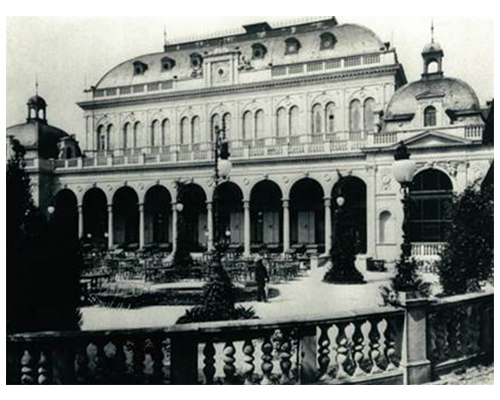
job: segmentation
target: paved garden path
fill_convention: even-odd
[[[373,307],[380,304],[379,287],[387,283],[390,274],[384,273],[365,273],[365,279],[369,282],[364,285],[334,285],[321,282],[326,269],[322,268],[308,272],[308,276],[300,277],[293,281],[273,286],[280,291],[280,296],[272,299],[267,303],[260,303],[256,302],[242,303],[246,306],[252,306],[261,319],[288,316],[298,318],[302,315],[327,314],[342,310],[356,309]],[[160,327],[172,324],[186,311],[187,306],[154,306],[133,310],[115,309],[96,307],[86,307],[82,309],[84,330],[141,328],[146,327]]]

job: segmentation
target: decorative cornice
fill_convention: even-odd
[[[161,101],[172,101],[189,98],[200,98],[218,95],[270,89],[277,88],[285,88],[307,84],[323,84],[326,82],[349,79],[356,79],[363,78],[367,76],[377,76],[391,74],[397,74],[402,68],[400,64],[392,64],[394,65],[379,66],[363,69],[323,74],[282,79],[272,80],[257,83],[239,84],[230,86],[206,88],[197,90],[187,90],[174,93],[166,93],[142,96],[132,96],[124,98],[117,98],[102,100],[85,101],[77,103],[83,110],[89,110],[124,106],[129,105],[149,103],[153,103]]]

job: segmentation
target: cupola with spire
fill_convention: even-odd
[[[443,63],[444,53],[441,46],[434,39],[434,24],[432,24],[431,29],[431,42],[426,45],[425,46],[422,52],[423,64],[423,70],[422,79],[428,79],[439,78],[443,76]],[[435,62],[437,65],[437,70],[431,72],[430,68]]]

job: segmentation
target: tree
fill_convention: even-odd
[[[445,295],[451,295],[479,291],[482,283],[493,277],[494,227],[494,216],[493,193],[492,187],[486,187],[481,190],[475,185],[471,185],[462,193],[454,196],[449,209],[450,224],[447,231],[446,244],[441,254],[441,258],[437,265],[440,282]]]
[[[331,266],[324,276],[324,282],[343,284],[361,284],[365,283],[364,277],[357,269],[355,265],[357,250],[357,238],[356,231],[352,223],[353,218],[349,210],[346,210],[344,206],[339,206],[335,212],[334,231],[334,239],[331,254]]]
[[[81,257],[78,251],[78,243],[66,230],[67,224],[63,221],[47,221],[35,205],[31,193],[31,184],[30,179],[24,168],[24,149],[17,140],[12,139],[13,156],[7,163],[7,241],[7,333],[49,330],[70,330],[79,328],[80,314],[78,309],[79,295],[79,272],[81,264]]]

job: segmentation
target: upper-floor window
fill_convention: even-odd
[[[297,136],[300,134],[299,125],[299,108],[296,106],[292,106],[289,111],[289,132],[291,136]]]
[[[201,141],[200,132],[201,134],[200,125],[200,119],[198,116],[194,116],[191,121],[191,143],[197,143],[201,142]]]
[[[255,116],[255,137],[257,138],[261,138],[265,137],[264,120],[264,110],[260,109],[256,111]]]
[[[359,100],[355,99],[355,100],[351,101],[349,109],[350,123],[350,131],[353,132],[359,132],[362,130],[361,123],[361,103]]]
[[[161,143],[160,136],[159,138],[160,132],[160,125],[159,121],[155,119],[152,123],[151,125],[150,140],[150,146],[152,147],[159,146]]]
[[[286,116],[287,118],[286,110],[283,106],[277,110],[276,118],[277,136],[282,137],[288,136],[287,135],[287,125]]]
[[[335,131],[335,104],[331,102],[327,104],[326,109],[325,121],[326,131],[328,133],[334,133]]]
[[[113,147],[112,146],[114,138],[114,128],[113,124],[109,124],[107,127],[106,134],[106,149],[109,150]]]
[[[243,117],[243,139],[251,139],[253,138],[252,115],[251,111],[248,110],[244,112]]]
[[[107,142],[106,138],[106,134],[105,127],[102,125],[100,125],[97,130],[97,150],[100,151],[106,150],[106,142]]]
[[[133,64],[134,75],[142,75],[147,71],[148,67],[148,65],[140,61],[135,61]]]
[[[122,147],[125,149],[127,149],[129,147],[131,143],[129,138],[131,130],[130,127],[131,124],[128,121],[123,127],[123,140],[122,138],[123,143]]]
[[[188,117],[184,117],[181,119],[180,128],[180,144],[188,144],[189,138],[189,121]]]
[[[141,137],[142,125],[138,120],[134,125],[133,134],[133,139],[132,146],[133,148],[137,148],[139,139]]]
[[[364,105],[364,130],[367,132],[373,132],[375,129],[375,119],[374,115],[375,101],[373,98],[369,98],[365,100]]]
[[[175,67],[176,63],[175,60],[168,57],[164,57],[161,61],[162,65],[162,69],[163,71],[167,71],[171,70]]]
[[[334,48],[337,41],[336,37],[331,33],[330,32],[326,32],[320,35],[320,48],[321,50],[325,50]]]
[[[424,126],[427,127],[436,126],[437,124],[437,115],[436,108],[432,106],[428,106],[424,111]]]
[[[289,38],[285,40],[286,49],[285,50],[285,55],[293,54],[297,54],[300,50],[301,46],[300,42],[295,38]]]
[[[312,132],[313,134],[317,134],[322,133],[323,129],[322,127],[323,115],[323,110],[321,104],[315,104],[312,109]]]
[[[164,146],[170,143],[170,121],[169,119],[165,119],[162,121],[161,132],[161,144]]]
[[[228,138],[231,136],[231,114],[228,112],[226,112],[223,116],[223,124],[225,127],[226,132],[225,133]]]
[[[263,59],[265,56],[267,52],[267,48],[262,44],[261,43],[257,43],[252,45],[252,58],[255,59]]]
[[[210,133],[210,141],[214,142],[213,141],[215,136],[215,132],[216,128],[221,128],[221,119],[219,114],[215,114],[211,116]]]

